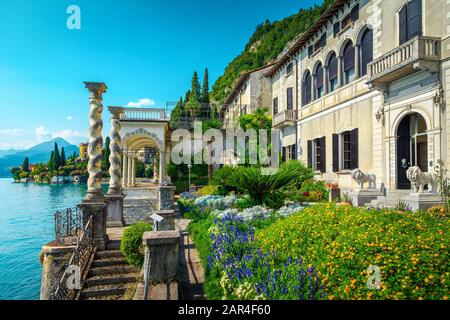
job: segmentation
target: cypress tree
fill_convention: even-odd
[[[61,163],[61,157],[59,151],[58,145],[56,141],[54,147],[54,166],[53,164],[54,169],[58,169]]]
[[[185,94],[184,102],[183,105],[186,105],[190,98],[191,92],[189,89]]]
[[[209,97],[209,80],[208,69],[206,68],[205,70],[203,83],[202,90],[201,102],[204,103],[208,103],[210,102]]]
[[[53,150],[51,153],[51,154],[48,164],[48,169],[51,171],[55,170],[55,154]]]
[[[201,100],[201,89],[197,72],[195,70],[194,72],[191,83],[191,91],[189,99],[190,102],[200,102]]]
[[[62,147],[61,152],[61,162],[60,166],[65,166],[66,164],[66,159],[67,161],[66,157],[64,147]]]
[[[22,171],[27,172],[29,172],[29,158],[27,157],[25,157],[22,165]]]
[[[110,163],[109,159],[110,153],[110,138],[108,137],[106,137],[105,142],[103,153],[102,164],[102,170],[104,171],[108,171],[110,167]]]

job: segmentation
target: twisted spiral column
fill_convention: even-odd
[[[109,159],[110,163],[110,167],[109,171],[110,177],[108,194],[121,194],[121,176],[120,178],[121,171],[121,139],[120,132],[121,128],[120,121],[120,116],[123,112],[123,108],[119,107],[107,107],[111,114],[111,126],[110,135],[111,139],[110,146],[110,155]]]
[[[89,138],[88,152],[89,160],[87,169],[89,174],[87,195],[86,195],[85,200],[90,201],[98,199],[99,200],[104,199],[101,188],[102,174],[101,168],[102,154],[102,147],[103,143],[102,132],[103,125],[102,116],[103,107],[102,102],[102,94],[106,91],[107,87],[104,83],[92,82],[85,82],[85,85],[90,94],[90,114],[89,112],[90,127],[88,132]]]

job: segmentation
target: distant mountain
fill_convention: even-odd
[[[23,151],[24,150],[9,149],[7,150],[0,150],[0,158],[1,158],[5,156],[10,155]]]
[[[37,145],[27,150],[21,151],[1,157],[0,160],[0,177],[11,177],[10,170],[11,168],[19,166],[22,164],[25,157],[29,157],[30,164],[45,163],[49,161],[51,150],[53,152],[55,141],[60,149],[64,147],[66,156],[69,157],[74,151],[79,153],[79,148],[76,146],[71,144],[65,140],[61,138],[56,138],[54,139]]]

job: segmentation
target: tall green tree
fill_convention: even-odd
[[[27,172],[31,171],[29,169],[29,158],[27,157],[25,157],[22,165],[22,171]]]
[[[61,164],[61,158],[58,145],[57,142],[55,142],[54,147],[54,165],[53,165],[55,170],[58,169]]]
[[[202,86],[201,102],[206,104],[210,102],[209,95],[209,79],[208,70],[206,67],[204,74],[204,78]]]
[[[189,101],[191,93],[191,90],[187,90],[185,94],[184,103],[185,106]]]
[[[55,158],[55,154],[54,151],[52,151],[50,157],[49,161],[48,162],[48,168],[50,171],[54,171],[56,168]]]
[[[60,166],[65,166],[67,161],[65,153],[64,147],[61,148],[61,153],[60,158],[61,156],[60,163],[61,161]]]
[[[201,88],[197,72],[195,70],[191,81],[191,91],[189,99],[190,101],[199,102],[201,101]]]
[[[104,171],[108,171],[110,167],[110,163],[109,159],[110,153],[110,138],[106,136],[104,148],[102,154],[103,154],[102,161],[102,170]]]

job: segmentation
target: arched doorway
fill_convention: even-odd
[[[405,116],[400,123],[397,130],[397,189],[411,189],[411,184],[406,175],[407,168],[414,166],[418,166],[424,172],[428,172],[428,154],[427,131],[427,127],[425,119],[418,113],[412,113]]]

